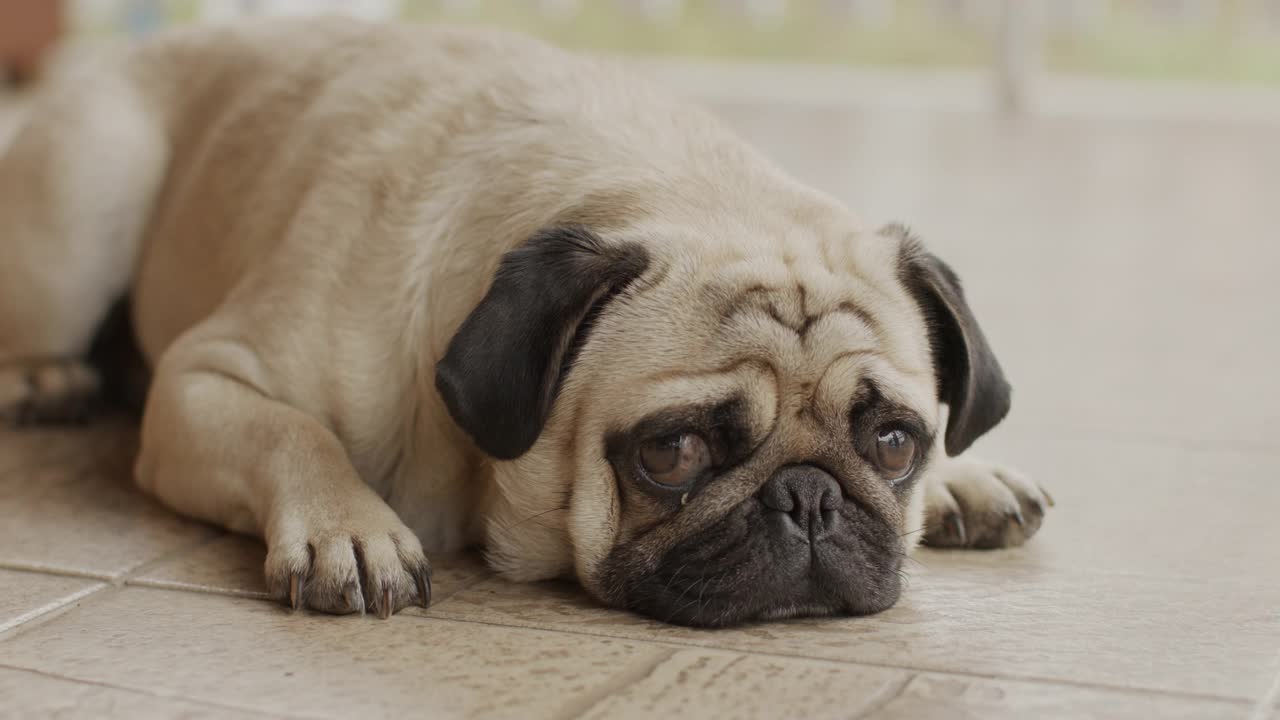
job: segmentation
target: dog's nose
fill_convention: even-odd
[[[786,534],[799,536],[810,542],[818,540],[834,528],[839,517],[837,511],[843,497],[838,481],[825,471],[813,465],[791,465],[778,469],[759,493],[759,499],[765,507],[769,523],[777,531]]]

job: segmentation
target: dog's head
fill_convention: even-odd
[[[1010,389],[949,268],[896,225],[876,232],[835,230],[830,222],[800,222],[793,214],[731,229],[664,224],[597,233],[584,226],[562,226],[542,232],[505,256],[485,297],[460,327],[437,368],[437,387],[457,423],[493,461],[498,498],[486,518],[489,559],[511,577],[524,580],[571,573],[598,599],[675,623],[712,626],[800,614],[865,614],[890,607],[900,594],[900,566],[922,523],[922,473],[935,452],[959,453],[1002,419],[1009,407]],[[945,430],[938,427],[940,402],[949,407]]]

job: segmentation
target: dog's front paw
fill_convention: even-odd
[[[338,614],[374,612],[383,619],[415,602],[427,608],[431,595],[431,570],[419,540],[387,507],[362,513],[349,510],[331,515],[323,511],[311,518],[306,511],[287,512],[268,539],[268,553],[265,565],[267,586],[272,595],[295,609],[305,607],[319,611]]]
[[[1020,546],[1040,529],[1047,507],[1053,506],[1053,499],[1038,485],[1003,467],[978,460],[958,457],[944,459],[931,472],[927,481],[924,544],[935,547],[968,547],[986,549]]]
[[[81,361],[68,358],[40,358],[36,359],[10,361],[0,365],[0,426],[23,426],[47,424],[82,423],[87,420],[98,397],[99,379],[95,370]]]

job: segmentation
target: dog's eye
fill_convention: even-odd
[[[875,451],[875,461],[883,473],[894,479],[905,477],[912,469],[916,456],[916,444],[912,435],[899,427],[891,425],[882,428],[878,431]]]
[[[684,433],[668,436],[647,442],[640,447],[640,463],[642,469],[649,479],[658,484],[670,487],[681,487],[695,479],[705,471],[712,463],[711,452],[705,440],[697,434]]]

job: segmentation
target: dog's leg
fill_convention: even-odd
[[[33,99],[26,122],[0,157],[0,345],[0,424],[79,419],[98,387],[97,375],[83,360],[95,331],[112,305],[125,292],[136,261],[142,232],[167,162],[168,146],[165,134],[126,74],[104,68],[53,79]]]
[[[1041,488],[1021,475],[1004,467],[965,455],[937,458],[924,477],[925,509],[924,544],[936,547],[1002,548],[1021,545],[1038,531],[1047,508],[1053,504],[1051,497]]]
[[[391,509],[358,475],[337,435],[315,417],[269,396],[253,379],[260,367],[252,350],[239,342],[194,340],[189,333],[165,353],[156,371],[143,422],[142,445],[136,473],[140,485],[178,511],[265,539],[267,545],[266,578],[270,593],[291,605],[336,613],[373,611],[384,617],[416,601],[427,606],[430,598],[430,569],[419,541]]]

